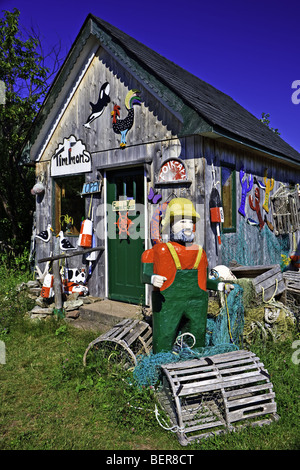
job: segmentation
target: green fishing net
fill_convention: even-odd
[[[221,234],[222,248],[222,264],[228,266],[232,260],[236,260],[238,264],[247,266],[260,265],[268,265],[279,264],[283,267],[284,260],[289,256],[290,248],[291,250],[289,234],[276,236],[268,227],[266,223],[261,231],[257,226],[248,225],[245,219],[241,219],[236,233]],[[254,248],[249,250],[249,246]]]
[[[216,301],[216,307],[211,307],[213,303],[211,303],[208,313],[206,339],[205,346],[201,348],[192,348],[183,343],[181,347],[174,347],[172,351],[166,351],[155,354],[141,355],[137,357],[137,364],[133,371],[133,378],[137,386],[142,386],[146,387],[150,386],[155,387],[160,382],[161,368],[163,364],[171,363],[215,355],[224,353],[239,349],[242,345],[244,322],[243,288],[236,284],[229,294],[225,298],[224,306],[220,309]]]

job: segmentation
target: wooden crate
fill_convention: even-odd
[[[137,365],[137,361],[136,357],[141,354],[148,354],[152,348],[152,329],[146,322],[132,319],[124,319],[110,330],[92,341],[88,346],[83,357],[83,362],[86,366],[87,355],[90,350],[101,350],[105,357],[116,357],[116,361],[121,361],[129,367]]]
[[[235,267],[235,266],[230,267],[230,269],[235,276],[239,279],[240,278],[247,278],[251,279],[263,274],[271,269],[272,269],[277,265],[257,265],[255,266],[239,266]]]
[[[273,268],[268,270],[264,273],[256,277],[252,280],[255,290],[256,294],[262,294],[265,301],[271,300],[272,296],[282,294],[285,290],[285,284],[282,272],[279,264],[273,267]]]
[[[283,277],[285,284],[287,290],[300,294],[300,271],[287,271],[283,273]]]
[[[286,187],[281,187],[271,196],[271,204],[273,216],[274,224],[274,229],[275,235],[290,233],[297,231],[300,227],[300,201],[299,194],[297,189],[291,190]]]
[[[168,415],[175,430],[181,445],[186,445],[194,441],[217,434],[236,430],[246,425],[264,425],[278,419],[275,397],[268,373],[260,360],[253,352],[242,350],[209,357],[162,365],[162,379],[163,385],[158,394],[159,403]]]

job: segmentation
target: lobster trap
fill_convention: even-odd
[[[286,187],[280,187],[273,195],[271,198],[271,204],[273,216],[275,227],[275,234],[277,235],[290,233],[295,232],[300,229],[300,199],[299,194],[297,189],[291,190]]]
[[[88,352],[101,356],[111,362],[121,364],[125,369],[136,366],[137,362],[137,356],[141,354],[148,354],[152,348],[152,329],[146,322],[130,319],[125,319],[113,327],[112,329],[98,337],[89,344],[83,356],[83,364],[86,365]]]
[[[279,419],[272,384],[269,379],[269,375],[258,357],[249,351],[241,350],[193,360],[162,365],[162,386],[158,394],[159,403],[168,416],[172,424],[170,429],[176,431],[180,445],[185,445],[203,438],[235,430],[246,425],[263,425]]]

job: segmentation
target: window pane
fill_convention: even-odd
[[[68,235],[78,235],[80,231],[81,223],[85,216],[85,198],[80,196],[85,180],[85,176],[76,176],[74,177],[68,177],[55,179],[55,230],[58,231],[63,230]]]
[[[135,197],[136,199],[136,203],[140,204],[144,204],[144,183],[143,178],[139,177],[141,178],[136,179],[136,192]]]
[[[228,167],[222,166],[221,174],[222,182],[222,202],[224,217],[224,221],[222,227],[226,232],[226,229],[231,229],[235,230],[235,183],[234,179],[235,177],[235,173],[234,169]]]

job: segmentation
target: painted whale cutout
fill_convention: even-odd
[[[110,86],[108,82],[105,82],[101,87],[99,94],[99,97],[97,103],[93,104],[91,101],[90,103],[92,110],[92,111],[84,125],[86,128],[90,129],[90,124],[96,119],[100,117],[103,113],[105,108],[110,101],[110,95],[109,97],[110,90]]]

